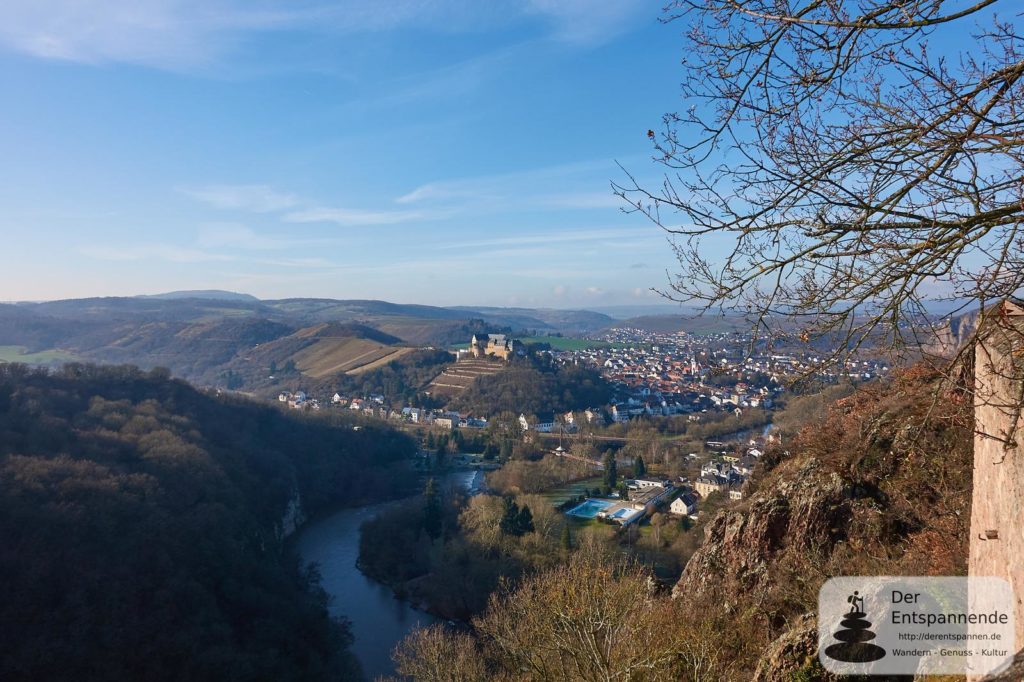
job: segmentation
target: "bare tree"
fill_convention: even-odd
[[[708,678],[707,668],[723,648],[700,642],[679,627],[683,615],[669,596],[656,594],[650,574],[635,563],[616,559],[605,547],[584,535],[579,549],[560,565],[526,577],[514,588],[509,583],[491,597],[487,611],[472,621],[476,638],[435,626],[427,630],[416,630],[394,652],[399,672],[418,681],[456,681],[466,679],[648,681]],[[479,675],[467,678],[465,671]]]
[[[611,561],[603,550],[585,547],[570,556],[566,563],[523,580],[515,589],[492,595],[487,611],[473,622],[477,632],[482,637],[495,669],[506,671],[518,680],[678,680],[678,613],[671,601],[653,594],[651,577],[636,564]]]
[[[664,293],[675,300],[699,301],[705,309],[730,308],[746,312],[760,335],[779,333],[779,322],[796,320],[803,340],[823,335],[838,341],[834,362],[869,341],[894,350],[920,345],[919,333],[937,326],[924,305],[939,298],[982,307],[1018,294],[1024,284],[1024,189],[1024,42],[1020,4],[1012,0],[675,0],[666,9],[664,22],[686,24],[685,112],[665,115],[661,132],[649,131],[659,162],[669,169],[660,188],[644,187],[632,177],[615,187],[633,211],[642,212],[671,234],[681,268]]]
[[[475,682],[489,678],[483,659],[472,636],[464,632],[451,631],[441,624],[415,630],[397,646],[393,654],[397,670],[400,674],[417,682]]]

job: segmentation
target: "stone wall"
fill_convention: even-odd
[[[969,574],[973,576],[996,576],[1006,578],[1011,584],[1015,593],[1016,649],[1024,649],[1024,453],[1021,446],[1024,441],[1024,433],[1014,431],[1020,397],[1024,363],[1024,309],[1011,303],[1005,305],[982,326],[975,348],[975,433]]]

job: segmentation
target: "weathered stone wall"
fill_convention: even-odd
[[[1024,311],[1011,304],[1005,306],[1003,314],[995,317],[982,330],[975,348],[975,429],[971,537],[968,569],[971,576],[1001,576],[1011,583],[1015,593],[1016,649],[1024,648],[1024,454],[1021,447],[1024,434],[1013,432],[1020,392],[1024,362]]]

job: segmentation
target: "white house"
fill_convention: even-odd
[[[627,480],[627,485],[631,488],[642,490],[657,488],[668,488],[672,487],[671,481],[666,479],[642,478]]]
[[[692,515],[697,509],[698,500],[697,496],[692,493],[685,493],[674,500],[669,507],[669,512],[676,515],[685,516]]]

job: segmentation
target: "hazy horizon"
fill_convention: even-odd
[[[37,304],[97,298],[148,298],[152,299],[189,298],[188,294],[195,293],[197,298],[207,298],[213,300],[229,300],[233,297],[249,297],[261,302],[270,302],[292,298],[299,299],[311,299],[322,298],[343,301],[363,300],[402,305],[434,305],[401,300],[372,299],[340,299],[333,297],[314,297],[310,296],[275,298],[267,298],[255,296],[247,292],[223,290],[197,289],[195,290],[180,290],[119,296],[76,296],[47,299],[0,300],[0,304]],[[647,315],[691,315],[696,311],[693,307],[678,303],[666,302],[662,304],[629,304],[605,306],[563,306],[549,305],[521,306],[525,309],[545,309],[571,311],[587,311],[605,314],[610,317],[622,319]],[[452,309],[514,309],[518,306],[513,306],[490,303],[475,303],[451,302],[433,306]],[[220,299],[216,294],[226,294]]]

